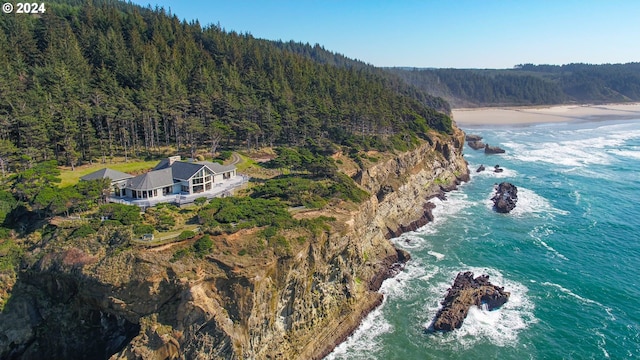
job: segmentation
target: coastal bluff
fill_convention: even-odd
[[[377,292],[383,280],[395,274],[408,259],[408,254],[394,247],[388,238],[429,221],[429,200],[468,178],[468,167],[462,155],[465,134],[455,127],[453,135],[431,132],[429,139],[410,151],[399,153],[349,175],[371,196],[360,204],[336,204],[320,210],[309,210],[296,215],[302,219],[329,215],[336,219],[326,228],[320,229],[314,238],[296,243],[294,233],[290,253],[265,252],[257,256],[217,251],[203,258],[174,259],[175,247],[149,249],[133,247],[115,251],[108,246],[126,234],[115,233],[95,234],[96,240],[83,246],[67,245],[53,249],[42,242],[33,263],[25,264],[7,306],[0,317],[0,358],[39,359],[43,352],[54,358],[167,359],[321,359],[355,330],[364,316],[381,303],[383,295]],[[231,247],[242,238],[228,236],[217,245]]]

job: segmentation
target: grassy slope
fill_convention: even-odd
[[[69,168],[61,168],[61,174],[60,176],[61,180],[60,187],[63,187],[73,185],[77,183],[81,177],[88,174],[106,167],[115,170],[127,173],[136,173],[151,169],[157,165],[159,161],[157,160],[150,161],[133,161],[120,163],[106,164],[100,163],[78,167],[73,171]]]

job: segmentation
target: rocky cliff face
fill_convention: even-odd
[[[359,206],[338,206],[329,210],[336,219],[330,230],[294,247],[290,255],[239,256],[217,252],[203,259],[171,261],[174,250],[124,248],[63,246],[35,257],[33,264],[23,271],[6,308],[0,315],[0,358],[37,359],[45,352],[50,358],[175,359],[320,359],[354,330],[365,315],[383,300],[377,291],[383,280],[394,274],[394,263],[406,261],[408,254],[394,248],[387,238],[426,223],[430,218],[429,199],[468,177],[467,165],[461,156],[464,136],[460,130],[450,137],[434,134],[431,142],[371,167],[357,175],[357,182],[373,195]],[[107,243],[114,235],[98,234],[102,243]]]

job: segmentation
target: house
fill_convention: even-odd
[[[246,178],[237,176],[236,167],[232,165],[222,165],[208,161],[190,162],[181,161],[180,156],[174,156],[163,160],[151,171],[134,177],[134,176],[109,169],[102,169],[81,178],[83,180],[89,180],[109,177],[112,182],[112,195],[109,200],[115,202],[121,202],[147,206],[162,202],[191,202],[198,197],[214,197],[227,193],[232,189],[246,182]]]
[[[115,196],[119,197],[123,194],[123,190],[125,187],[128,180],[134,177],[134,176],[126,173],[106,168],[104,168],[94,172],[86,175],[80,178],[80,180],[88,181],[92,180],[103,179],[107,178],[111,180],[110,187],[111,191],[109,196]]]

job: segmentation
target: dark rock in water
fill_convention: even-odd
[[[495,168],[494,171],[494,173],[500,173],[504,171],[504,169],[500,168]]]
[[[496,191],[496,194],[492,198],[494,205],[494,209],[498,212],[503,213],[507,213],[514,209],[516,205],[517,199],[517,188],[515,185],[505,182],[498,184]]]
[[[484,165],[480,165],[477,169],[476,171],[477,173],[481,172],[485,170],[485,166]]]
[[[497,163],[494,167],[494,169],[496,169],[500,168],[500,165],[498,164]]]
[[[485,148],[486,145],[481,141],[468,141],[468,146],[475,150],[479,150],[483,148]]]
[[[444,299],[441,303],[443,306],[436,315],[432,323],[433,330],[440,331],[450,331],[461,327],[464,320],[471,306],[485,307],[489,310],[497,309],[508,301],[510,294],[509,292],[505,292],[503,287],[499,287],[489,283],[489,275],[481,275],[474,279],[472,272],[459,272],[452,286],[448,291]]]
[[[497,146],[491,146],[487,144],[485,147],[485,153],[488,154],[496,154],[505,153],[505,150]]]
[[[470,142],[475,141],[479,141],[483,139],[483,137],[479,135],[473,134],[467,134],[465,138],[467,142],[468,141]]]

